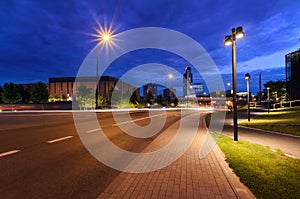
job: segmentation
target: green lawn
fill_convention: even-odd
[[[251,118],[251,122],[245,121],[238,124],[251,127],[279,132],[300,136],[300,107],[294,107],[290,108],[283,108],[272,111],[270,113],[266,113],[255,118]]]
[[[255,144],[245,141],[234,142],[232,138],[222,135],[221,135],[217,141],[219,146],[225,155],[229,165],[240,178],[241,181],[254,193],[256,197],[265,199],[300,198],[300,160],[287,157],[280,151],[273,152],[270,148],[261,145]]]

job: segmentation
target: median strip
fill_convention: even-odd
[[[4,157],[10,155],[20,152],[20,150],[10,150],[12,151],[3,152],[5,153],[0,153],[0,157]]]
[[[46,142],[49,144],[61,141],[68,139],[73,138],[73,136],[68,136],[64,137],[52,140]]]

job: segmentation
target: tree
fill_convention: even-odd
[[[1,85],[0,86],[0,103],[2,103],[2,97],[3,89]]]
[[[2,95],[2,99],[4,103],[12,103],[10,104],[16,103],[22,100],[21,94],[19,92],[15,84],[11,82],[9,83],[7,85],[7,82],[4,86],[4,89]]]
[[[162,94],[161,94],[157,96],[157,103],[160,105],[164,104],[163,103],[163,98]]]
[[[77,89],[78,89],[77,98],[77,100],[79,103],[80,108],[85,108],[83,109],[89,108],[91,108],[95,107],[95,96],[93,91],[92,88],[88,88],[84,85],[82,84],[81,83]]]
[[[104,96],[100,95],[98,95],[98,106],[105,106],[106,104],[106,100]]]
[[[67,99],[65,94],[62,94],[62,101],[66,101]]]
[[[36,103],[44,103],[48,102],[48,97],[49,97],[47,85],[46,84],[42,82],[39,82],[33,86],[30,91],[30,96],[32,101]]]
[[[284,81],[279,80],[275,82],[271,81],[270,81],[264,84],[265,88],[266,95],[265,93],[264,97],[265,95],[265,99],[267,99],[267,88],[269,88],[270,99],[273,99],[275,101],[279,100],[280,101],[284,101],[286,98],[286,85]]]
[[[152,104],[152,103],[154,99],[153,93],[150,91],[146,93],[146,102]]]
[[[178,98],[176,96],[175,99],[173,101],[175,107],[177,107],[179,102]]]
[[[25,88],[21,85],[16,85],[16,86],[18,90],[21,95],[22,99],[21,102],[27,103],[28,101],[29,103],[30,97],[30,86],[29,88]]]
[[[130,98],[130,102],[134,104],[138,104],[139,102],[138,98],[137,93],[138,92],[134,91],[131,96]]]

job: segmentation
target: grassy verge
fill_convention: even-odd
[[[217,141],[219,146],[225,155],[229,165],[240,178],[241,181],[254,193],[257,198],[262,198],[266,199],[270,198],[274,199],[291,198],[300,198],[300,160],[287,157],[280,151],[273,152],[270,148],[261,145],[255,144],[245,141],[233,142],[232,138],[222,135],[221,135]]]
[[[300,107],[293,107],[291,108],[284,108],[275,110],[269,113],[266,113],[255,118],[252,118],[250,122],[246,121],[239,123],[239,125],[249,126],[250,127],[273,131],[280,132],[288,134],[296,135],[300,136]]]

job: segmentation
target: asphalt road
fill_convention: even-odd
[[[84,147],[77,133],[71,112],[67,113],[1,113],[0,116],[0,179],[0,198],[96,198],[121,172],[110,168],[102,164],[93,157]],[[125,134],[116,126],[111,113],[98,113],[97,117],[104,131],[108,137],[113,143],[126,150],[136,152],[142,151],[155,137],[147,138],[136,138]],[[131,113],[131,118],[136,120],[136,124],[143,126],[148,124],[150,120],[149,115],[147,111]],[[166,123],[160,133],[180,119],[180,112],[176,111],[168,111]]]

